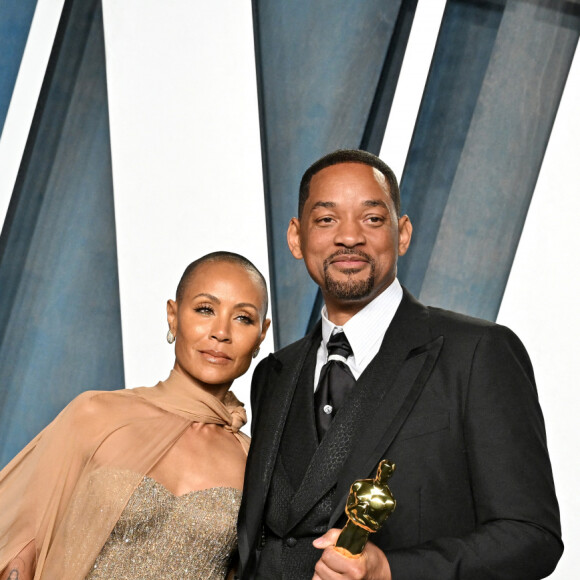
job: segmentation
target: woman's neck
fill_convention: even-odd
[[[226,395],[232,383],[209,384],[201,381],[190,374],[180,366],[176,359],[173,369],[176,372],[187,379],[206,392],[219,400],[223,403]]]

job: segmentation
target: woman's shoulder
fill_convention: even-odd
[[[122,389],[111,391],[91,390],[82,392],[71,401],[61,413],[60,418],[81,428],[88,425],[93,427],[100,422],[110,422],[112,418],[124,414],[129,406],[134,406],[134,396],[130,389]]]
[[[118,401],[122,401],[131,391],[130,389],[120,389],[116,390],[91,390],[83,391],[72,400],[67,407],[74,410],[89,410],[94,406],[105,404],[113,404]]]

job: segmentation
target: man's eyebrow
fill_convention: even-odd
[[[388,207],[387,203],[383,200],[367,200],[363,202],[363,206],[370,207],[375,207],[380,206],[386,208],[384,209],[388,209]]]
[[[379,199],[375,200],[366,200],[361,203],[365,207],[382,207],[388,210],[388,205],[384,200]],[[337,207],[337,203],[330,201],[318,201],[312,206],[311,211],[312,211],[318,208],[332,209]]]
[[[335,202],[327,201],[318,201],[312,206],[311,211],[320,207],[328,209],[337,207]]]

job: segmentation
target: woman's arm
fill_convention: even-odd
[[[35,547],[34,541],[31,541],[8,565],[0,578],[0,580],[33,580],[36,560]]]

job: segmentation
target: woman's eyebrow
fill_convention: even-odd
[[[195,299],[196,299],[200,297],[205,297],[212,301],[213,301],[219,304],[221,301],[215,296],[208,293],[199,293],[192,298]]]
[[[258,308],[254,305],[251,303],[239,303],[234,306],[237,308],[251,308],[255,310],[257,312],[259,312]]]

